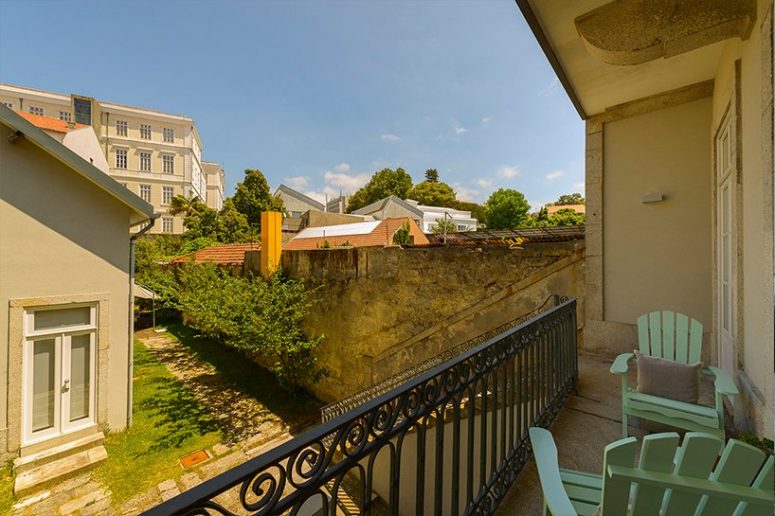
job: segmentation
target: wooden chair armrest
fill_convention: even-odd
[[[629,362],[635,355],[632,353],[624,353],[617,356],[610,368],[610,372],[613,374],[625,374],[628,372]]]
[[[565,490],[560,474],[556,447],[552,435],[548,430],[532,426],[529,430],[529,435],[537,468],[545,503],[552,515],[561,516],[573,516],[577,514]]]
[[[715,378],[715,389],[717,393],[731,396],[732,395],[738,395],[739,392],[733,381],[727,372],[722,369],[714,367],[708,367],[708,368]]]

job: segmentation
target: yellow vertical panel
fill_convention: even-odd
[[[282,227],[282,213],[278,212],[261,212],[261,272],[262,276],[267,277],[277,268],[280,262],[282,247],[281,229]]]

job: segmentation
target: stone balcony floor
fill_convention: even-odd
[[[560,467],[599,474],[602,470],[603,452],[606,445],[621,438],[621,389],[620,378],[610,373],[609,368],[615,357],[582,353],[579,362],[579,380],[576,393],[571,395],[550,429],[556,442]],[[531,458],[501,503],[496,513],[500,516],[530,516],[542,514],[542,494],[535,464]],[[629,421],[629,435],[640,438],[649,432],[674,430],[668,427],[640,421],[630,416]],[[712,381],[704,376],[701,388],[700,403],[712,406],[714,398]],[[633,386],[637,375],[631,368],[630,381]]]

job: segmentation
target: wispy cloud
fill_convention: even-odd
[[[583,194],[585,191],[585,184],[582,180],[581,182],[577,182],[573,184],[573,188],[577,191]]]
[[[397,135],[391,133],[381,134],[381,139],[386,142],[391,143],[395,143],[401,140],[401,138]]]
[[[478,178],[474,180],[471,182],[481,188],[487,188],[493,185],[493,180],[488,178]]]
[[[510,165],[503,165],[498,171],[498,175],[505,178],[510,179],[518,176],[522,173],[518,167]]]
[[[553,181],[561,177],[565,174],[564,171],[560,170],[555,170],[545,176],[547,180],[552,181]]]
[[[484,124],[486,124],[492,121],[492,116],[486,116],[481,119],[481,123]]]
[[[309,182],[309,176],[294,176],[290,177],[284,178],[283,182],[289,186],[293,188],[302,188],[307,186]]]
[[[475,202],[479,202],[481,193],[480,191],[475,189],[469,188],[465,186],[460,183],[454,183],[452,186],[456,193],[459,200],[462,200]]]
[[[540,208],[546,205],[549,201],[542,201],[528,200],[528,204],[529,204],[532,211],[536,211],[540,210]]]
[[[350,168],[351,168],[349,164],[345,162],[344,162],[337,164],[334,168],[335,171],[339,173],[345,173],[349,172]]]
[[[345,162],[341,162],[329,170],[324,171],[323,176],[324,186],[319,189],[309,189],[304,191],[305,194],[321,202],[338,197],[340,193],[349,194],[353,193],[365,184],[370,179],[371,174],[367,172],[361,173],[350,173],[351,167],[349,163]]]
[[[456,125],[454,129],[455,134],[459,136],[468,132],[470,131],[466,128],[458,125]]]

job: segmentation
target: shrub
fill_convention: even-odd
[[[241,277],[234,276],[212,264],[184,264],[180,269],[178,276],[179,285],[178,308],[190,318],[192,326],[202,333],[238,350],[257,363],[269,367],[286,389],[295,392],[305,381],[316,382],[326,373],[317,364],[313,351],[322,342],[323,336],[311,338],[301,329],[301,323],[314,303],[310,294],[302,282],[284,278],[281,271],[276,271],[268,280],[252,275]]]

